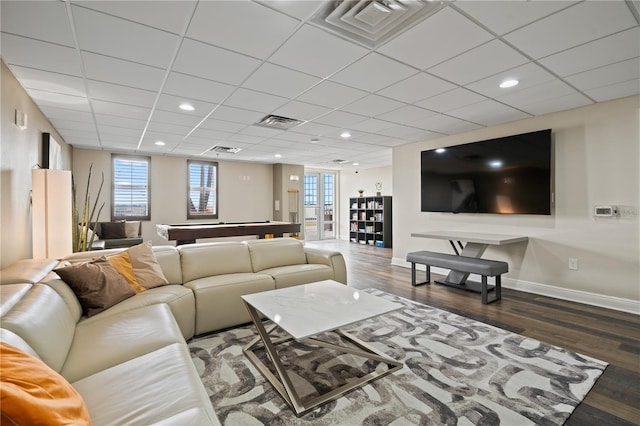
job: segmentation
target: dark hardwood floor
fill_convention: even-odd
[[[565,424],[570,426],[601,425],[640,425],[640,316],[503,288],[502,300],[488,305],[482,305],[479,294],[450,288],[435,284],[412,287],[410,283],[410,269],[391,265],[392,250],[355,244],[340,240],[328,240],[305,243],[310,246],[341,251],[345,257],[348,273],[348,285],[358,288],[375,288],[493,325],[519,334],[572,350],[608,362],[609,366]],[[418,270],[418,280],[424,277],[424,272]]]

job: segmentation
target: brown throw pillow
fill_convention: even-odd
[[[134,246],[126,250],[129,255],[138,284],[148,289],[168,284],[160,265],[157,261],[152,249],[151,240],[147,242]]]
[[[125,222],[101,222],[100,226],[101,230],[100,235],[102,239],[115,239],[126,238],[125,227]]]
[[[5,425],[91,425],[91,421],[86,405],[80,394],[58,373],[52,369],[42,361],[4,342],[0,342],[0,369],[2,373],[2,385],[0,389],[1,410],[2,414],[0,424]]]
[[[57,274],[66,282],[76,295],[83,309],[83,313],[88,317],[95,315],[124,300],[137,294],[125,279],[108,261],[106,257],[102,256],[89,262],[53,269]]]
[[[129,255],[126,251],[115,255],[110,256],[106,257],[109,262],[126,280],[134,290],[137,294],[146,290],[146,288],[141,286],[137,281],[134,270],[129,257]]]

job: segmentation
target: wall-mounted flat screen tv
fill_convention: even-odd
[[[552,150],[551,129],[424,151],[421,154],[421,211],[428,212],[515,214],[550,215],[552,202]]]

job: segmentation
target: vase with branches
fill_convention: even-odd
[[[96,196],[95,200],[92,205],[90,191],[93,163],[89,168],[84,199],[81,208],[81,213],[78,207],[76,184],[72,174],[73,217],[73,252],[77,252],[90,251],[95,237],[93,230],[96,226],[100,214],[105,204],[104,202],[98,207],[102,189],[104,184],[104,172],[101,176],[101,181]]]

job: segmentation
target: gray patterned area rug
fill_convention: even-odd
[[[226,425],[414,425],[562,425],[581,401],[607,366],[605,362],[535,340],[461,316],[373,289],[364,291],[404,305],[400,310],[352,325],[345,330],[404,364],[403,368],[297,418],[279,395],[242,353],[242,347],[255,336],[254,326],[245,326],[192,340],[189,345],[194,362],[220,421]],[[354,378],[385,366],[350,355],[344,355],[293,341],[278,346],[278,352],[291,375],[296,388],[301,395],[321,394]],[[337,342],[336,334],[328,333],[321,339]]]

